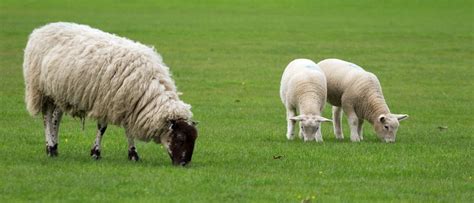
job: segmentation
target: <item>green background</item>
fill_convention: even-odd
[[[268,0],[226,1],[71,1],[0,0],[0,202],[23,201],[101,201],[220,202],[224,201],[247,202],[299,202],[304,199],[314,201],[355,201],[474,202],[473,166],[474,34],[474,1],[452,0],[415,1],[411,0],[391,1],[368,0],[352,1],[272,1]],[[193,106],[194,118],[199,121],[199,135],[191,168],[179,168],[171,166],[169,158],[160,145],[141,143],[137,145],[142,161],[134,163],[127,160],[127,144],[122,127],[110,127],[104,137],[102,159],[96,162],[88,156],[95,136],[95,121],[87,120],[84,132],[79,120],[66,116],[63,120],[60,131],[59,157],[53,159],[45,156],[42,117],[30,117],[25,110],[22,71],[23,49],[32,30],[48,22],[66,21],[84,24],[154,46],[170,67],[183,100]],[[304,143],[301,139],[286,140],[285,111],[279,97],[279,83],[284,67],[294,58],[308,58],[317,61],[327,58],[339,58],[353,62],[378,76],[391,112],[409,114],[411,118],[402,122],[395,144],[384,144],[377,139],[370,125],[365,124],[365,140],[359,144],[348,141],[348,128],[344,119],[345,141],[336,141],[329,123],[322,124],[324,143]],[[330,107],[326,106],[324,116],[330,117]]]

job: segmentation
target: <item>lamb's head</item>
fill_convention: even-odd
[[[302,135],[305,141],[307,141],[314,140],[318,131],[320,127],[321,122],[332,122],[332,120],[316,115],[300,115],[295,117],[291,117],[290,120],[297,121],[301,122],[300,123],[300,128],[301,126],[300,132]]]
[[[165,147],[172,161],[172,165],[179,165],[184,166],[191,162],[192,157],[194,148],[195,141],[198,135],[196,127],[196,122],[183,120],[171,120],[169,128],[170,132],[165,138],[162,138],[161,142]]]
[[[383,141],[388,142],[386,143],[395,142],[396,136],[397,131],[399,126],[399,122],[408,118],[408,115],[404,114],[383,114],[378,117],[378,118],[376,122],[374,122],[374,128],[379,138]]]

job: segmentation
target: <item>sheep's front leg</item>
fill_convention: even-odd
[[[316,134],[315,141],[318,142],[323,142],[322,131],[321,133],[321,128],[320,126]]]
[[[350,138],[352,142],[360,142],[360,138],[358,133],[358,129],[359,119],[356,115],[355,113],[350,113],[352,114],[348,114],[348,118],[350,129],[350,134],[351,132]]]
[[[295,110],[290,108],[287,108],[287,135],[286,135],[288,140],[293,140],[294,138],[294,126],[296,122],[296,121],[289,119],[295,116],[296,114]]]
[[[344,139],[341,122],[342,120],[342,107],[333,106],[332,109],[333,125],[334,132],[336,139],[341,140],[343,140]]]
[[[97,125],[97,132],[95,141],[91,150],[91,154],[89,155],[93,156],[91,157],[97,160],[101,158],[101,142],[107,128],[107,123],[105,122],[98,122]]]
[[[139,161],[139,157],[134,143],[134,138],[130,137],[132,136],[127,135],[128,145],[128,159],[134,161]]]
[[[51,103],[45,107],[45,111],[43,113],[44,124],[45,128],[46,150],[47,155],[53,157],[58,155],[58,138],[59,126],[61,121],[62,115],[62,111]]]

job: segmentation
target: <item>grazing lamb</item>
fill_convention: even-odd
[[[26,87],[26,93],[25,98],[27,109],[32,116],[42,113],[44,120],[46,143],[46,153],[50,156],[58,156],[58,130],[63,112],[81,118],[89,117],[98,120],[98,129],[96,138],[90,154],[96,159],[100,159],[101,141],[108,123],[123,126],[128,140],[128,155],[130,160],[139,160],[134,142],[135,138],[147,142],[151,140],[164,145],[174,165],[185,165],[190,162],[192,157],[197,131],[191,119],[192,115],[191,106],[183,102],[179,99],[174,81],[170,77],[169,68],[163,63],[160,55],[151,48],[136,42],[83,25],[59,22],[48,24],[33,31],[30,36],[25,51],[23,69]]]
[[[296,121],[299,121],[301,128],[299,132],[300,138],[304,138],[304,141],[316,140],[318,142],[322,142],[323,140],[320,127],[321,122],[332,121],[320,116],[324,107],[326,99],[326,80],[324,74],[319,67],[319,66],[312,61],[307,59],[296,59],[289,63],[284,72],[281,79],[280,96],[282,101],[286,108],[287,116],[287,138],[292,141],[293,137],[294,127]],[[299,115],[297,117],[296,115],[298,111]]]
[[[375,75],[352,63],[336,59],[327,59],[317,63],[324,72],[327,80],[328,102],[333,105],[333,123],[335,135],[337,139],[343,139],[343,135],[341,126],[342,110],[346,113],[349,123],[351,135],[351,141],[358,142],[363,139],[362,132],[362,126],[364,119],[368,120],[373,126],[379,138],[387,142],[395,142],[396,134],[399,126],[399,122],[409,117],[405,114],[400,115],[396,114],[391,114],[389,109],[384,99],[379,81]]]

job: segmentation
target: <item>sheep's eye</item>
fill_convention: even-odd
[[[384,126],[385,129],[388,130],[389,130],[389,127],[388,126]]]

